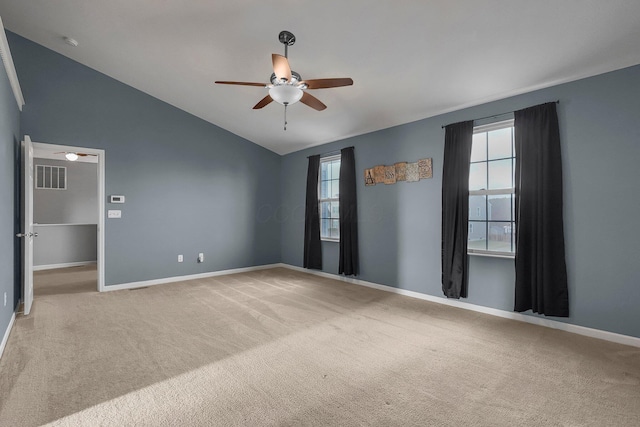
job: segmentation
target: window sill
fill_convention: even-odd
[[[487,257],[494,258],[511,259],[515,259],[515,254],[500,253],[494,252],[472,252],[468,251],[467,254],[471,256]]]
[[[340,240],[338,239],[325,238],[321,238],[321,241],[326,242],[335,242],[339,243]]]

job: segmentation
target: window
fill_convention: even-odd
[[[515,252],[515,180],[515,156],[513,119],[475,127],[472,144],[469,185],[469,220],[468,253],[514,256]]]
[[[320,159],[319,200],[321,240],[339,241],[339,178],[341,158],[339,154],[335,156],[327,157]]]
[[[51,166],[45,165],[36,165],[36,181],[35,179],[36,189],[53,189],[66,190],[66,167]]]

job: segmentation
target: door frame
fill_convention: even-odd
[[[21,256],[22,274],[23,275],[21,300],[23,304],[23,312],[25,316],[30,314],[33,301],[34,290],[33,289],[33,241],[37,234],[33,232],[33,198],[34,188],[33,148],[32,141],[26,134],[21,144],[22,159],[20,163],[21,175],[21,190],[22,198],[21,203],[22,207],[21,214],[21,232],[15,236],[23,239]]]
[[[98,178],[97,189],[98,206],[97,243],[97,271],[98,275],[97,292],[105,292],[105,195],[105,150],[92,148],[52,144],[32,141],[33,148],[43,150],[54,152],[63,151],[70,151],[79,152],[96,155],[98,160],[97,167]],[[34,167],[33,160],[31,166]],[[29,137],[25,134],[25,138]]]

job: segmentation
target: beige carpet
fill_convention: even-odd
[[[57,272],[37,286],[32,316],[17,318],[0,365],[0,426],[58,425],[63,426],[297,426],[302,425],[379,426],[635,426],[640,425],[640,349],[431,303],[283,269],[275,269],[126,291],[97,294],[91,269],[79,269],[71,273]]]

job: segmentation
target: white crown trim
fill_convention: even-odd
[[[18,79],[17,74],[10,50],[4,26],[0,16],[0,55],[4,64],[5,69],[17,103],[20,112],[25,103],[24,99]]]

